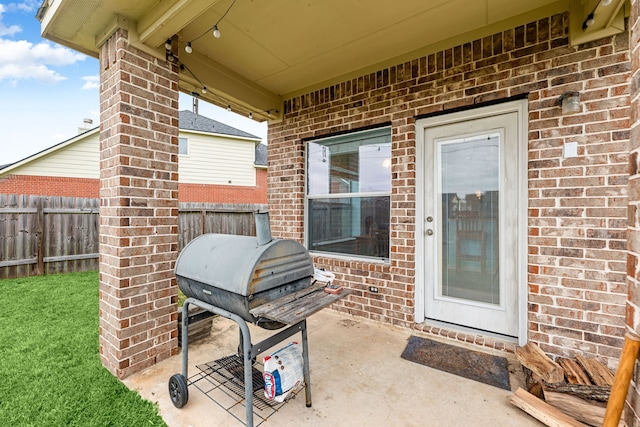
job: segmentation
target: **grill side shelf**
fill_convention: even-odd
[[[254,308],[250,312],[253,316],[277,321],[289,325],[297,323],[309,316],[327,307],[337,301],[351,294],[351,290],[343,288],[341,292],[337,294],[331,294],[324,291],[324,287],[313,286],[293,293]]]

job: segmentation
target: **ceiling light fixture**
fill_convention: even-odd
[[[221,33],[218,27],[218,25],[226,16],[229,12],[237,0],[233,0],[233,1],[229,7],[213,26],[209,28],[204,32],[195,38],[191,40],[186,43],[185,51],[188,53],[192,53],[193,49],[192,48],[192,43],[199,39],[211,31],[214,38],[221,38]]]
[[[610,5],[611,5],[613,0],[601,0],[596,3],[596,4],[592,12],[588,14],[583,23],[582,27],[583,31],[585,31],[590,27],[594,25],[596,21],[595,19],[595,15],[596,9],[600,6],[606,7]]]
[[[229,105],[228,104],[226,110],[229,112],[233,111],[232,110],[231,106]]]
[[[594,25],[595,23],[594,12],[591,12],[586,18],[582,25],[583,31],[587,29],[589,27]]]
[[[267,110],[266,113],[269,118],[273,118],[273,114],[278,114],[279,112],[279,110],[277,109],[269,109],[271,110]]]

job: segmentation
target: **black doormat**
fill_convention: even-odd
[[[508,363],[506,358],[482,353],[416,336],[411,336],[406,347],[401,356],[404,359],[443,371],[507,390],[511,390],[509,378]]]

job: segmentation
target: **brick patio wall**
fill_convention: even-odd
[[[386,263],[315,256],[314,263],[337,273],[338,281],[355,290],[355,295],[338,306],[339,311],[495,348],[514,350],[514,343],[414,323],[415,271],[416,157],[416,119],[430,114],[520,97],[528,97],[529,208],[528,229],[528,338],[549,354],[572,357],[577,353],[597,358],[613,367],[617,363],[625,332],[627,195],[629,134],[629,97],[630,61],[628,32],[576,47],[568,46],[568,15],[560,14],[326,87],[285,101],[283,122],[269,125],[268,172],[269,199],[273,236],[304,240],[304,140],[388,123],[392,126],[391,262]],[[566,91],[580,91],[581,113],[563,116],[556,100]],[[567,159],[561,157],[564,142],[578,141],[578,157]],[[378,286],[380,294],[369,294],[368,285]]]
[[[627,313],[627,327],[636,334],[640,334],[640,267],[639,263],[640,255],[640,128],[640,22],[639,0],[631,0],[630,33],[630,47],[632,54],[632,74],[630,90],[631,106],[629,175],[628,232],[628,263],[627,278],[628,290]],[[636,369],[627,399],[624,415],[624,419],[629,427],[636,427],[640,425],[640,376],[640,370],[636,364]]]
[[[117,378],[123,378],[178,353],[177,332],[177,286],[173,272],[178,248],[178,66],[174,63],[156,59],[129,45],[126,30],[118,29],[100,49],[100,98],[101,108],[100,159],[101,166],[100,191],[100,355],[103,363]]]
[[[89,198],[98,198],[100,189],[100,181],[96,179],[20,175],[12,175],[5,178],[0,178],[0,194],[21,194]],[[265,169],[256,169],[256,187],[192,184],[179,183],[179,202],[187,202],[242,204],[252,203],[267,204],[266,179],[267,173]]]

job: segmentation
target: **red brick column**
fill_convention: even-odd
[[[630,44],[632,71],[630,87],[630,154],[629,158],[628,239],[627,273],[628,295],[626,314],[627,328],[640,335],[640,209],[640,108],[640,28],[638,0],[631,0],[630,33]],[[640,424],[640,416],[636,412],[640,398],[638,387],[639,379],[637,366],[636,371],[627,400],[625,420],[629,426],[635,426]]]
[[[177,288],[173,271],[177,254],[178,180],[178,70],[176,65],[153,57],[129,45],[127,30],[118,30],[100,49],[101,95],[100,170],[100,353],[103,364],[118,378],[124,378],[178,352],[176,319],[177,301]]]

